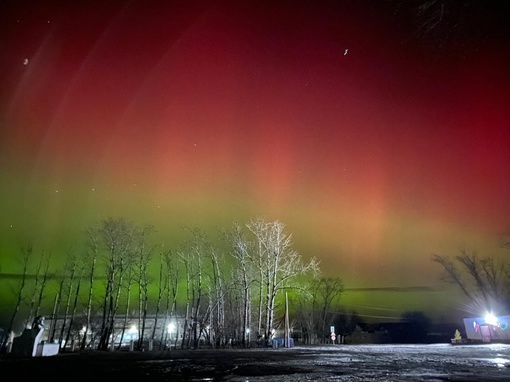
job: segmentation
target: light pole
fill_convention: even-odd
[[[170,344],[172,341],[172,334],[175,330],[175,324],[171,322],[167,326],[167,334]],[[167,345],[168,347],[168,342]]]

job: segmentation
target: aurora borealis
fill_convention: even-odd
[[[434,312],[456,302],[456,294],[438,281],[439,267],[430,260],[431,253],[454,257],[460,248],[470,248],[486,256],[510,256],[509,250],[501,246],[502,237],[510,234],[510,40],[499,34],[461,35],[451,47],[437,36],[417,37],[417,26],[397,13],[394,1],[327,1],[224,2],[214,1],[47,1],[7,1],[1,6],[0,111],[0,274],[18,272],[19,244],[32,237],[37,250],[50,251],[56,260],[72,245],[82,246],[84,228],[108,217],[122,217],[154,226],[167,246],[177,245],[183,225],[202,227],[214,236],[217,229],[258,216],[283,221],[293,236],[294,247],[304,258],[318,257],[325,275],[342,277],[347,288],[346,303],[380,309],[366,314],[399,315],[404,308]],[[408,296],[405,289],[430,288],[431,292]],[[483,15],[499,32],[496,15]]]

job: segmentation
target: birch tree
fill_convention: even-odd
[[[138,349],[141,349],[144,342],[146,322],[148,311],[149,294],[148,290],[151,279],[148,270],[148,266],[151,259],[152,249],[150,242],[149,237],[153,230],[153,226],[147,226],[140,231],[137,237],[137,266],[138,270],[139,302],[139,323],[138,328],[139,332]]]
[[[256,244],[258,249],[257,254],[258,258],[254,261],[259,269],[260,281],[260,293],[263,294],[263,304],[260,306],[264,309],[263,313],[265,338],[268,339],[272,338],[277,295],[285,289],[292,286],[291,282],[296,276],[310,273],[315,274],[319,272],[318,263],[314,256],[309,262],[304,262],[302,258],[296,251],[292,249],[292,235],[285,232],[285,224],[277,220],[273,221],[267,221],[262,218],[252,219],[247,225],[247,228],[252,232],[256,239]]]
[[[133,237],[135,233],[135,227],[133,223],[122,219],[116,219],[110,218],[103,221],[97,233],[101,244],[105,252],[103,257],[106,274],[106,279],[105,292],[103,300],[103,308],[101,331],[99,346],[100,350],[106,350],[109,344],[110,338],[113,340],[114,336],[113,330],[119,301],[123,278],[127,269],[127,262],[132,254],[133,246]]]
[[[81,265],[83,264],[78,264],[79,268],[78,272],[78,276],[76,280],[76,286],[74,294],[74,299],[72,304],[71,315],[69,324],[66,336],[65,343],[68,344],[72,335],[77,332],[75,325],[76,312],[78,307],[80,292],[81,287],[82,283],[84,269]],[[73,348],[74,337],[71,341]]]
[[[67,259],[63,275],[63,279],[60,285],[59,295],[62,297],[58,302],[62,302],[65,298],[63,310],[64,310],[59,336],[59,345],[62,350],[65,346],[66,342],[64,338],[64,334],[68,324],[67,320],[70,316],[71,304],[77,269],[77,260],[74,253],[70,253]],[[59,306],[57,304],[57,314],[59,310]]]
[[[155,340],[157,325],[158,321],[162,302],[168,285],[167,280],[165,276],[164,257],[162,252],[160,252],[159,258],[159,262],[158,277],[159,275],[157,286],[158,290],[155,309],[155,319],[151,336],[151,340]],[[164,325],[163,328],[167,328]]]
[[[178,335],[178,327],[171,320],[175,322],[178,320],[174,316],[176,311],[178,290],[179,272],[179,262],[176,255],[170,250],[161,251],[161,257],[163,261],[162,267],[164,267],[163,273],[164,277],[165,305],[165,318],[164,325],[165,331],[162,331],[161,336],[161,342],[166,341],[166,338],[173,333],[168,329],[171,328],[177,331],[175,334],[175,341],[177,341]]]
[[[247,238],[239,224],[235,223],[230,232],[227,232],[227,238],[231,247],[232,255],[234,262],[233,266],[234,272],[233,271],[234,282],[237,286],[240,292],[240,303],[241,307],[240,316],[241,325],[240,329],[242,346],[245,347],[248,345],[247,340],[247,335],[251,327],[252,299],[252,290],[254,281],[253,270],[254,266],[253,245]]]
[[[84,267],[87,268],[89,289],[88,290],[86,304],[85,323],[82,340],[80,346],[80,350],[84,350],[87,345],[87,337],[91,327],[91,321],[92,305],[93,293],[95,282],[97,260],[99,249],[99,229],[88,228],[86,233],[88,249],[86,257],[84,260]]]
[[[135,270],[133,265],[128,267],[127,273],[125,279],[125,304],[124,311],[125,313],[124,318],[124,322],[122,326],[119,343],[119,350],[123,342],[125,335],[126,329],[128,325],[130,311],[131,305],[131,298],[132,290],[135,278]]]
[[[201,319],[204,290],[204,261],[209,245],[203,232],[196,228],[185,228],[188,237],[183,249],[177,253],[186,271],[186,316],[184,326],[183,341],[182,346],[190,347],[193,341],[193,347],[198,347],[198,341],[203,329],[203,320]]]
[[[206,334],[209,342],[212,340],[213,346],[217,347],[221,346],[221,342],[225,335],[226,306],[225,297],[229,289],[228,282],[224,277],[225,273],[222,269],[224,269],[221,256],[211,247],[210,250],[209,255],[211,263],[211,270],[209,286],[209,304],[204,322],[210,329]]]
[[[41,255],[39,263],[36,270],[35,277],[35,283],[29,310],[28,319],[27,324],[37,317],[39,316],[44,297],[45,291],[49,281],[49,272],[50,256],[45,256],[44,250]]]

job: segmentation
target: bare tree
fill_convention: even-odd
[[[2,350],[6,347],[8,339],[12,335],[16,318],[23,300],[28,277],[29,263],[33,253],[33,244],[29,241],[25,246],[21,248],[22,260],[22,275],[20,284],[16,294],[16,299],[13,312],[11,317],[7,331],[7,335],[5,337],[2,346]]]
[[[59,339],[59,343],[61,350],[66,346],[66,342],[64,339],[64,335],[71,306],[71,301],[73,294],[73,290],[76,276],[77,266],[77,260],[73,252],[68,256],[64,272],[59,295],[66,298],[64,309],[63,321],[60,330]],[[58,313],[58,306],[57,311]]]
[[[125,286],[126,290],[125,301],[125,308],[124,323],[121,330],[119,344],[118,348],[120,349],[124,339],[126,330],[128,324],[131,302],[131,296],[133,284],[134,284],[135,276],[134,266],[131,264],[128,268],[125,279]]]
[[[305,341],[312,343],[318,342],[323,343],[329,338],[329,329],[335,318],[338,308],[337,304],[344,290],[343,282],[340,278],[323,277],[319,278],[314,278],[307,283],[300,291],[298,302],[299,309],[298,314],[301,324],[302,330],[306,335]]]
[[[141,349],[143,345],[145,334],[146,321],[148,312],[149,292],[148,290],[151,279],[148,270],[148,266],[151,259],[152,249],[149,239],[150,234],[154,231],[152,226],[147,226],[139,232],[137,246],[137,263],[138,271],[139,301],[139,323],[138,328],[139,332],[138,349]]]
[[[57,329],[57,325],[56,324],[59,313],[61,306],[62,299],[64,298],[66,288],[68,288],[69,278],[69,269],[72,268],[72,265],[75,260],[72,256],[72,252],[69,252],[66,259],[66,262],[59,281],[57,292],[55,296],[52,314],[52,324],[50,329],[49,338],[50,342],[53,342],[55,338]],[[62,325],[62,329],[63,331],[66,323],[64,318]],[[58,338],[59,344],[61,343],[61,334]]]
[[[50,258],[52,256],[44,256],[44,251],[41,257],[41,261],[38,268],[37,273],[36,279],[38,280],[38,287],[35,288],[34,293],[34,297],[37,293],[37,300],[34,307],[34,311],[33,318],[39,316],[43,302],[44,298],[44,294],[48,285],[49,280]],[[44,258],[45,262],[44,270],[40,276],[42,263]],[[39,276],[41,278],[39,281]]]
[[[464,54],[474,54],[490,47],[489,39],[505,38],[508,33],[510,3],[505,1],[466,0],[462,1],[430,0],[390,0],[395,3],[394,14],[398,17],[403,16],[406,22],[411,22],[414,34],[412,42],[421,41],[428,42],[434,49],[459,51]]]
[[[178,252],[178,255],[184,267],[186,280],[186,284],[185,289],[186,293],[185,304],[185,313],[183,325],[183,331],[182,335],[181,348],[189,347],[190,343],[189,327],[190,323],[190,311],[192,303],[192,288],[191,281],[193,277],[192,273],[192,261],[189,254],[186,254]]]
[[[76,286],[74,294],[74,299],[72,304],[71,315],[69,324],[66,336],[65,343],[68,344],[71,342],[71,347],[74,348],[74,337],[72,341],[70,339],[73,332],[77,332],[75,325],[76,311],[78,307],[80,292],[83,276],[84,269],[81,265],[83,264],[78,264],[79,269],[78,272],[78,276],[76,280]]]
[[[232,256],[235,260],[234,265],[234,282],[240,290],[240,296],[241,310],[240,315],[241,321],[241,325],[240,329],[242,346],[245,347],[250,344],[246,342],[251,326],[252,298],[251,290],[255,280],[253,274],[253,265],[254,260],[252,248],[252,243],[247,238],[239,224],[234,223],[232,229],[226,235],[232,249]]]
[[[262,287],[264,303],[263,302],[265,325],[265,338],[268,339],[272,338],[273,325],[276,303],[276,298],[279,293],[290,286],[289,283],[292,279],[299,275],[310,273],[315,274],[319,271],[318,263],[314,257],[309,262],[305,263],[297,252],[292,249],[292,235],[285,232],[285,225],[278,220],[269,222],[262,218],[257,218],[251,220],[247,225],[248,229],[255,235],[259,250],[257,257],[256,264],[262,277],[259,281]]]
[[[177,331],[178,327],[169,322],[173,316],[176,322],[176,318],[174,315],[176,310],[178,290],[179,272],[179,261],[175,258],[176,256],[171,251],[167,250],[166,251],[162,251],[161,256],[164,263],[160,265],[164,267],[164,273],[163,271],[165,285],[164,289],[165,293],[165,320],[164,325],[165,331],[162,331],[161,336],[161,341],[163,342],[169,334],[172,334],[168,328],[172,328]],[[175,336],[175,341],[177,341],[178,335],[178,331]]]
[[[435,254],[432,255],[432,261],[438,263],[442,268],[441,280],[457,285],[468,299],[472,302],[478,305],[478,309],[501,311],[510,307],[510,270],[509,265],[498,261],[491,257],[481,258],[476,251],[469,251],[461,248],[459,255],[453,261],[448,258]]]
[[[296,302],[297,307],[296,312],[296,317],[300,328],[302,341],[306,344],[314,344],[318,341],[315,329],[317,320],[316,316],[317,314],[314,304],[315,299],[308,285],[302,289],[297,297]]]
[[[343,281],[339,278],[325,277],[312,280],[314,288],[318,291],[317,295],[320,306],[320,321],[323,338],[330,333],[329,330],[334,317],[334,312],[336,309],[336,304],[344,291]]]
[[[208,344],[212,344],[213,347],[220,347],[225,333],[225,296],[228,289],[227,282],[224,278],[224,273],[222,270],[222,257],[211,247],[209,248],[210,270],[208,277],[209,281],[207,286],[208,292],[208,305],[205,313],[201,321],[202,330],[206,338]]]
[[[90,254],[87,258],[88,262],[86,260],[84,267],[88,266],[88,278],[89,288],[87,297],[86,310],[86,320],[82,340],[80,345],[80,349],[83,350],[87,347],[87,339],[89,330],[90,332],[91,322],[92,302],[94,286],[95,282],[95,277],[97,260],[99,249],[99,230],[95,229],[89,228],[86,233]]]
[[[156,335],[156,331],[159,315],[164,294],[165,296],[166,289],[168,286],[167,280],[165,274],[164,260],[164,256],[162,252],[160,252],[159,261],[159,277],[157,286],[158,290],[156,303],[155,310],[155,320],[151,336],[151,340],[154,340]]]
[[[186,307],[185,330],[183,334],[183,342],[182,346],[190,347],[192,340],[194,348],[198,347],[199,339],[203,329],[199,322],[203,322],[202,316],[202,300],[204,293],[204,261],[206,253],[210,251],[210,246],[204,233],[199,228],[185,228],[188,238],[182,250],[177,253],[186,270]]]
[[[106,282],[104,295],[101,333],[99,345],[99,349],[103,350],[107,350],[110,339],[113,340],[114,336],[113,332],[116,314],[118,306],[124,273],[127,269],[126,260],[128,262],[133,249],[133,237],[135,233],[135,228],[134,224],[123,219],[114,219],[110,218],[103,221],[101,226],[97,232],[99,238],[99,242],[105,250],[104,263],[106,271]]]
[[[226,291],[221,264],[222,264],[222,258],[201,232],[197,231],[193,235],[198,234],[194,240],[194,258],[197,265],[194,269],[193,274],[196,281],[190,280],[191,300],[192,314],[190,318],[190,331],[193,336],[193,346],[198,347],[202,337],[206,345],[216,347],[220,346],[225,326],[225,295]],[[190,269],[188,265],[185,266]]]
[[[32,322],[35,317],[39,316],[39,315],[43,301],[44,295],[49,279],[49,270],[50,256],[45,256],[44,250],[41,255],[39,263],[36,270],[35,279],[34,292],[31,299],[30,308],[26,324]],[[44,270],[42,270],[43,262],[45,263]]]
[[[225,291],[224,280],[220,265],[221,257],[208,239],[207,235],[201,229],[185,227],[187,238],[181,250],[177,251],[177,255],[185,271],[186,287],[186,300],[184,326],[184,332],[182,338],[182,347],[198,347],[201,339],[204,338],[206,342],[210,343],[212,336],[218,341],[224,330]]]

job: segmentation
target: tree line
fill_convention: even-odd
[[[99,350],[109,350],[117,327],[122,327],[121,342],[130,318],[136,317],[138,334],[135,346],[140,350],[146,340],[164,340],[157,337],[156,326],[165,327],[172,318],[181,318],[184,322],[178,345],[182,348],[196,348],[202,338],[212,347],[223,347],[233,341],[243,347],[249,346],[252,337],[263,343],[271,339],[276,328],[282,327],[283,296],[290,293],[295,313],[291,326],[301,333],[305,343],[321,343],[329,340],[329,327],[336,319],[342,328],[353,327],[356,320],[361,320],[356,314],[340,317],[339,300],[344,291],[343,279],[322,277],[316,257],[306,261],[293,248],[292,237],[282,222],[256,218],[243,225],[235,223],[228,229],[221,231],[227,249],[219,250],[201,229],[185,227],[185,239],[178,249],[168,249],[154,243],[155,227],[141,226],[123,218],[109,218],[86,230],[87,250],[81,254],[70,251],[57,278],[50,270],[50,256],[43,253],[36,257],[32,242],[21,248],[22,274],[8,330],[11,334],[22,305],[27,310],[25,326],[37,316],[60,317],[63,322],[58,332],[55,327],[50,328],[49,341],[59,341],[62,347],[79,337],[79,348],[85,350],[93,340]],[[150,315],[153,320],[152,329],[148,333],[147,320]],[[85,334],[93,331],[92,339]]]
[[[302,342],[309,344],[330,342],[330,328],[333,324],[339,338],[348,335],[364,320],[355,312],[346,313],[339,302],[345,290],[341,277],[323,277],[316,257],[306,261],[293,249],[292,237],[282,222],[256,218],[243,225],[236,223],[221,232],[225,245],[222,250],[213,244],[201,229],[185,227],[185,241],[175,250],[154,243],[155,227],[141,226],[123,218],[109,218],[86,230],[86,250],[80,253],[69,251],[62,269],[56,273],[50,269],[51,255],[44,253],[36,254],[30,242],[20,249],[22,268],[19,284],[14,291],[15,301],[7,333],[12,333],[17,319],[24,309],[24,328],[39,315],[63,320],[60,328],[50,327],[49,341],[58,341],[64,351],[70,340],[79,341],[79,349],[84,350],[93,344],[100,350],[109,349],[114,338],[123,339],[129,322],[137,321],[137,339],[135,347],[141,350],[147,340],[163,342],[162,332],[156,333],[157,326],[165,328],[171,320],[182,319],[182,331],[175,346],[183,348],[197,348],[201,340],[217,349],[233,343],[246,348],[254,337],[264,345],[273,337],[275,330],[285,325],[300,333]],[[469,300],[489,309],[504,312],[510,307],[510,272],[507,264],[490,257],[482,258],[476,252],[462,251],[455,259],[433,254],[431,259],[441,267],[443,280],[457,285]],[[285,308],[282,303],[288,292],[293,310],[293,322],[284,322]],[[416,312],[405,312],[400,319],[405,322],[423,323],[424,317]],[[8,339],[6,335],[1,346],[5,350]],[[147,327],[148,317],[153,321],[151,327]]]

